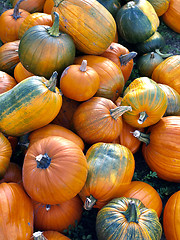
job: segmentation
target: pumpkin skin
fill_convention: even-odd
[[[180,55],[174,55],[167,58],[160,64],[155,68],[152,74],[151,78],[158,83],[164,84],[168,85],[174,89],[180,94]]]
[[[127,189],[132,179],[134,173],[135,163],[133,155],[129,149],[119,144],[109,143],[104,143],[100,142],[92,145],[87,151],[86,156],[88,164],[88,173],[85,185],[82,189],[79,194],[81,198],[84,203],[84,208],[89,211],[92,207],[97,208],[101,208],[111,200],[117,192],[120,193]]]
[[[114,62],[107,58],[99,56],[91,55],[84,55],[82,56],[76,57],[74,61],[75,64],[81,64],[82,61],[85,60],[87,61],[87,65],[90,67],[94,68],[94,69],[99,75],[100,80],[100,84],[95,96],[107,98],[113,101],[115,101],[121,94],[123,90],[124,86],[125,83],[123,74],[121,70]]]
[[[169,240],[179,240],[180,238],[180,224],[179,220],[180,206],[180,191],[178,191],[171,195],[171,196],[168,200],[165,206],[163,214],[163,227],[166,239]]]
[[[66,68],[65,69],[61,75],[60,80],[60,88],[63,94],[64,95],[69,98],[78,101],[85,101],[89,99],[94,96],[98,89],[100,84],[100,80],[99,75],[96,71],[96,70],[91,67],[87,66],[87,60],[83,60],[81,64],[82,65],[75,64],[77,65],[71,65]]]
[[[18,81],[18,83],[25,79],[29,77],[33,76],[35,75],[31,73],[25,69],[21,62],[19,62],[14,69],[14,77],[16,81],[17,83]]]
[[[122,115],[124,111],[130,110],[130,108],[124,109],[122,111],[121,107],[117,107],[111,100],[105,98],[99,97],[94,97],[89,100],[84,102],[79,105],[74,113],[73,118],[73,126],[77,134],[87,143],[91,144],[99,142],[111,142],[116,139],[119,135],[121,131],[122,127],[122,119],[121,115]]]
[[[118,0],[112,0],[108,1],[104,0],[98,0],[98,2],[102,4],[112,15],[115,19],[115,15],[116,16],[118,10],[121,6],[120,1]]]
[[[132,181],[128,187],[128,188],[123,194],[119,195],[118,193],[116,197],[120,197],[133,198],[139,199],[145,206],[145,207],[153,209],[157,212],[158,217],[160,217],[162,210],[162,201],[157,191],[149,184],[145,182],[139,181]]]
[[[26,31],[20,41],[19,48],[19,58],[22,64],[27,70],[35,75],[42,76],[46,78],[50,77],[54,71],[61,73],[68,66],[73,63],[75,55],[75,46],[73,41],[71,37],[67,34],[59,31],[59,27],[58,22],[59,17],[57,13],[53,13],[55,14],[55,20],[52,27],[44,25],[37,25],[30,28]]]
[[[4,134],[0,132],[0,179],[4,176],[8,168],[10,160],[12,153],[12,149],[11,145],[9,141],[4,135]]]
[[[0,72],[0,94],[5,92],[13,88],[17,83],[14,78],[5,72],[1,71]]]
[[[152,36],[157,29],[159,25],[160,22],[158,17],[153,7],[148,1],[144,0],[140,0],[138,1],[131,1],[121,7],[118,11],[116,17],[116,21],[119,33],[122,38],[129,43],[135,44],[146,40]]]
[[[165,24],[174,31],[178,33],[180,33],[180,24],[179,26],[180,18],[180,7],[179,0],[170,0],[169,6],[166,12],[162,15],[162,19]]]
[[[130,54],[129,55],[129,50],[124,46],[118,43],[114,42],[113,41],[103,54],[100,55],[103,57],[105,57],[109,59],[118,65],[122,72],[124,77],[124,81],[127,82],[131,74],[133,67],[134,62],[133,59],[136,55],[136,53],[134,52]]]
[[[113,240],[119,239],[130,240],[132,239],[137,240],[160,240],[162,233],[162,227],[156,212],[155,210],[146,208],[141,201],[137,199],[129,198],[121,197],[123,198],[116,198],[112,200],[99,211],[96,220],[96,229],[98,240],[104,240],[102,239]]]
[[[33,235],[36,235],[36,233],[38,234],[38,236],[34,236],[34,240],[69,240],[71,239],[62,234],[57,231],[44,231],[42,232],[35,232]]]
[[[148,0],[154,8],[158,16],[159,17],[163,15],[168,9],[170,2],[170,0]]]
[[[3,43],[10,42],[14,41],[19,39],[18,34],[19,28],[22,23],[29,14],[30,16],[30,13],[22,9],[19,9],[19,3],[25,0],[19,0],[16,5],[13,9],[9,9],[3,12],[0,16],[0,27],[1,25],[0,32],[0,38]]]
[[[78,195],[71,199],[64,202],[60,204],[52,205],[47,204],[47,205],[37,202],[33,201],[34,215],[34,227],[37,229],[45,231],[50,230],[62,232],[70,226],[75,227],[75,226],[80,220],[82,216],[83,204],[81,200]]]
[[[25,189],[32,199],[38,202],[46,204],[59,204],[68,200],[72,198],[78,194],[82,188],[86,180],[87,174],[87,163],[86,158],[83,152],[79,146],[71,141],[61,137],[54,136],[50,136],[42,139],[36,142],[29,147],[26,153],[23,166],[23,184]]]
[[[99,55],[104,52],[115,38],[116,30],[116,23],[113,17],[109,11],[101,4],[95,0],[85,0],[81,1],[75,0],[64,0],[62,1],[58,0],[54,0],[54,6],[52,10],[58,13],[60,17],[59,18],[59,24],[60,30],[68,34],[72,37],[76,47],[79,51],[86,54],[90,54]]]
[[[10,182],[18,183],[21,184],[22,182],[22,171],[19,165],[13,162],[10,162],[4,176],[3,175],[3,179],[0,180],[1,184],[3,182],[9,183]]]
[[[164,115],[165,116],[169,116],[173,115],[178,116],[180,115],[180,94],[175,90],[169,86],[165,84],[160,84],[160,83],[158,84],[161,89],[165,92],[168,100],[168,103],[166,111]]]
[[[52,9],[54,6],[54,1],[52,0],[45,0],[44,6],[43,7],[43,11],[44,13],[51,14],[52,10]]]
[[[123,119],[129,124],[134,127],[140,128],[144,128],[154,124],[158,122],[163,116],[166,110],[167,106],[167,99],[166,95],[162,89],[151,79],[147,77],[139,77],[141,78],[136,78],[126,89],[124,92],[123,98],[122,99],[121,106],[130,106],[132,107],[132,111],[125,112],[123,115]]]
[[[62,126],[61,126],[54,124],[50,123],[52,124],[47,124],[47,125],[41,128],[37,129],[33,131],[29,134],[28,138],[30,142],[30,146],[31,145],[35,142],[36,142],[41,139],[46,137],[53,136],[59,136],[67,139],[72,141],[78,145],[83,151],[84,149],[84,143],[82,139],[80,137],[70,130]]]
[[[0,196],[1,194],[0,203],[0,223],[1,221],[0,228],[0,239],[10,239],[17,240],[21,239],[28,240],[31,238],[33,231],[33,208],[31,199],[30,199],[19,184],[15,183],[1,183],[0,186]]]
[[[42,12],[43,8],[43,7],[45,0],[38,0],[34,1],[30,0],[28,0],[21,2],[20,7],[20,8],[25,10],[31,13],[38,12]],[[18,0],[10,0],[12,3],[13,7],[14,7]]]
[[[14,40],[16,41],[6,43],[1,46],[0,49],[0,71],[3,71],[7,73],[12,76],[13,76],[14,70],[15,67],[20,60],[18,55],[18,51],[20,40]]]
[[[37,25],[45,25],[52,26],[53,24],[51,15],[49,14],[37,12],[36,12],[34,13],[33,13],[26,17],[26,18],[22,23],[20,26],[18,33],[19,40],[20,39],[21,39],[24,33],[30,28]]]
[[[55,72],[49,81],[45,78],[36,76],[27,78],[8,91],[0,95],[0,101],[2,101],[0,112],[1,117],[0,120],[0,131],[8,135],[13,136],[20,136],[25,134],[29,132],[44,126],[51,122],[56,116],[61,108],[62,102],[62,98],[59,91],[55,86],[56,82],[57,73]]]

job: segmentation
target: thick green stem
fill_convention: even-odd
[[[136,57],[137,53],[132,51],[133,52],[131,52],[127,54],[121,55],[119,58],[121,66],[124,65],[125,65],[131,60],[135,57]]]
[[[25,1],[23,0],[19,0],[16,4],[14,8],[13,14],[10,16],[14,16],[13,17],[16,21],[18,18],[22,18],[21,17],[19,10],[19,6],[22,1]]]
[[[171,54],[165,54],[161,53],[159,49],[155,49],[155,52],[161,56],[163,58],[167,58],[173,55],[174,54],[169,53]]]
[[[85,72],[87,69],[87,60],[83,60],[80,67],[80,71]]]
[[[47,240],[47,239],[43,234],[43,232],[39,231],[35,232],[33,234],[33,239],[36,240]]]
[[[59,27],[59,14],[57,12],[53,12],[53,13],[55,17],[54,21],[53,26],[47,29],[48,32],[51,36],[56,37],[60,36],[61,32],[60,34]]]
[[[147,146],[150,142],[150,133],[146,134],[139,131],[140,130],[134,130],[136,131],[132,132],[133,136],[137,138],[138,138],[139,141],[144,142]]]
[[[146,112],[144,111],[139,113],[141,114],[140,115],[138,121],[139,124],[143,124],[147,118],[148,116]]]
[[[95,204],[97,200],[91,195],[88,197],[87,197],[84,203],[84,209],[87,210],[91,210]]]
[[[134,201],[130,201],[132,202],[129,202],[127,210],[124,212],[123,211],[123,216],[124,214],[128,222],[133,222],[138,223],[139,218],[140,214],[140,212],[138,208],[138,207]]]
[[[47,169],[51,162],[51,158],[49,157],[47,153],[43,154],[45,155],[41,154],[40,153],[37,157],[36,155],[36,159],[35,159],[37,163],[37,168],[46,169]]]
[[[51,91],[56,92],[55,90],[57,81],[57,77],[58,73],[56,71],[54,72],[53,73],[51,77],[47,83],[46,84],[47,88]]]
[[[124,113],[128,111],[132,111],[132,107],[130,106],[119,106],[113,109],[110,109],[110,114],[113,119],[117,120],[117,118],[124,114]]]

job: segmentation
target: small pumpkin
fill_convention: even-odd
[[[20,62],[15,66],[14,71],[14,77],[17,83],[18,81],[18,83],[25,79],[29,77],[33,76],[35,75],[31,73],[25,69],[21,62]]]
[[[15,86],[16,86],[17,83],[15,79],[11,76],[5,72],[1,71],[0,72],[0,94],[5,92],[11,89]]]
[[[22,182],[22,172],[21,168],[17,163],[11,162],[10,162],[6,171],[3,177],[0,181],[1,183],[3,182],[10,183],[8,182],[13,182],[21,184]]]
[[[67,237],[61,233],[57,231],[42,231],[44,232],[39,231],[38,232],[34,232],[33,235],[33,239],[36,240],[69,240],[71,239]]]
[[[98,212],[96,220],[96,229],[98,240],[102,240],[106,239],[110,240],[123,239],[132,240],[130,239],[139,240],[148,240],[152,239],[156,240],[160,240],[162,235],[162,227],[158,217],[156,211],[152,209],[146,208],[142,202],[139,199],[120,197],[122,198],[116,198],[112,200],[107,204]]]

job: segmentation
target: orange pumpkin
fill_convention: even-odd
[[[8,167],[6,171],[4,177],[3,175],[3,179],[0,180],[1,184],[3,182],[8,182],[6,183],[13,182],[21,184],[22,182],[22,171],[19,165],[13,162],[10,162]]]
[[[25,79],[29,77],[33,76],[35,75],[31,73],[25,69],[21,62],[20,62],[15,66],[14,71],[14,77],[15,79],[18,83]]]
[[[82,65],[75,64],[77,65],[71,65],[67,67],[66,67],[61,76],[60,81],[60,89],[65,96],[71,99],[78,101],[85,101],[89,99],[94,96],[98,89],[100,84],[100,80],[99,75],[96,71],[96,70],[91,67],[87,66],[87,60],[83,60],[81,64]]]
[[[38,12],[42,12],[43,8],[43,7],[45,0],[36,0],[34,1],[30,0],[26,0],[21,3],[20,4],[20,8],[25,10],[31,13]],[[18,1],[19,0],[10,0],[12,1],[12,5],[15,6]]]
[[[52,0],[45,0],[44,6],[43,7],[43,11],[44,13],[51,14],[52,10],[52,9],[54,6],[54,1]]]
[[[34,238],[32,239],[37,240],[69,240],[71,239],[67,237],[61,233],[60,233],[57,231],[42,231],[44,232],[37,231],[39,232],[34,232],[33,235]]]
[[[1,71],[0,72],[0,94],[5,92],[13,88],[17,83],[14,78],[5,72]]]

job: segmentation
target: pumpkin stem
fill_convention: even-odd
[[[47,30],[50,35],[50,36],[57,37],[61,35],[60,31],[59,30],[59,14],[57,12],[53,12],[53,13],[55,17],[54,22],[52,26],[53,27],[48,28]]]
[[[13,14],[10,16],[14,16],[12,17],[16,20],[19,18],[21,18],[21,14],[20,16],[21,12],[19,12],[19,6],[22,1],[25,1],[23,0],[19,0],[16,4],[14,8]]]
[[[143,133],[138,130],[133,131],[135,132],[130,132],[132,133],[134,137],[138,138],[139,141],[144,142],[147,146],[150,142],[150,133],[148,134]]]
[[[47,239],[43,234],[43,232],[39,231],[35,232],[33,234],[33,239],[36,240],[47,240]]]
[[[95,204],[97,200],[91,195],[88,197],[87,197],[84,203],[84,209],[87,210],[91,210]]]
[[[127,54],[121,55],[119,58],[121,66],[125,65],[131,60],[135,57],[136,57],[137,53],[132,51],[133,52],[131,52]]]
[[[47,153],[43,154],[45,155],[41,154],[35,157],[37,158],[35,158],[37,162],[37,168],[45,169],[49,167],[47,166],[49,166],[51,162],[51,158],[49,157]]]
[[[56,71],[54,72],[53,73],[51,77],[49,80],[48,82],[47,80],[46,86],[50,91],[57,92],[55,90],[56,86],[57,78],[58,73]]]
[[[150,59],[152,59],[156,56],[154,56],[154,52],[151,52],[150,55]]]
[[[53,0],[54,2],[54,6],[56,7],[60,6],[58,5],[64,0]]]
[[[161,53],[159,49],[155,49],[155,52],[161,56],[163,58],[167,58],[173,55],[174,54],[169,53],[171,54],[165,54]]]
[[[108,110],[110,111],[110,114],[113,119],[117,120],[117,118],[124,114],[124,113],[128,111],[132,111],[132,107],[130,106],[119,106],[113,109]]]
[[[87,65],[87,60],[83,60],[80,67],[80,71],[84,72],[88,69],[86,69]]]
[[[139,124],[143,124],[147,118],[148,116],[146,112],[144,111],[139,113],[141,114],[140,115],[138,121]]]
[[[138,223],[139,218],[140,214],[139,208],[138,207],[134,201],[130,201],[132,202],[129,202],[127,210],[124,212],[123,211],[123,216],[124,214],[128,222],[133,222]]]

